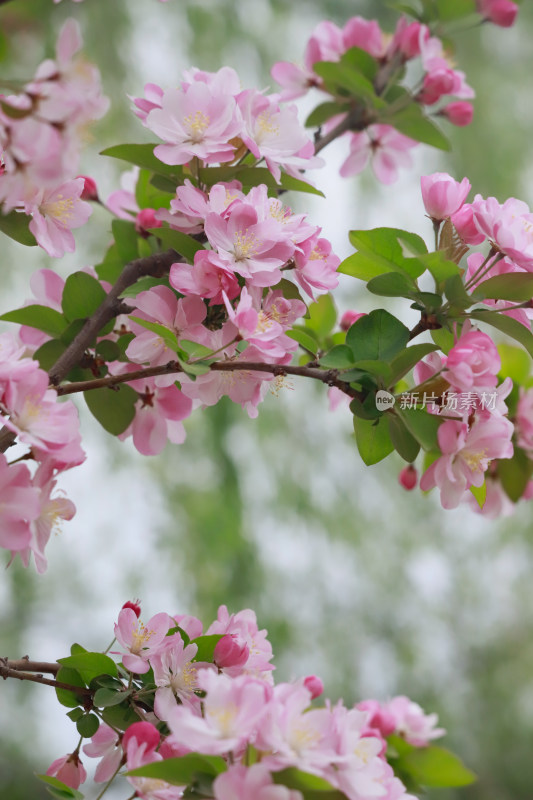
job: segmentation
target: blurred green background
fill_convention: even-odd
[[[295,381],[265,401],[255,422],[228,401],[189,419],[187,443],[150,460],[104,434],[81,407],[87,463],[60,482],[78,507],[78,514],[49,545],[49,570],[42,578],[14,563],[0,581],[1,655],[53,659],[65,655],[72,640],[97,650],[106,647],[119,609],[126,598],[141,597],[145,617],[162,610],[196,614],[209,624],[221,602],[234,610],[252,606],[273,642],[279,680],[315,672],[323,677],[328,697],[353,702],[364,697],[386,698],[402,692],[438,714],[449,735],[445,741],[480,775],[478,783],[463,791],[434,791],[431,800],[528,800],[532,797],[531,748],[533,733],[533,550],[530,505],[522,504],[513,518],[492,523],[467,509],[444,513],[435,497],[404,492],[397,484],[400,459],[364,469],[352,440],[350,414],[342,409],[330,415],[322,388]],[[358,0],[168,0],[87,0],[81,4],[48,0],[15,0],[0,8],[0,61],[6,78],[29,78],[42,57],[52,54],[57,31],[67,15],[80,20],[87,56],[99,65],[113,108],[92,132],[81,171],[96,176],[103,198],[116,187],[119,164],[95,155],[110,144],[148,140],[147,133],[129,110],[128,95],[140,95],[145,81],[173,86],[188,65],[214,70],[227,63],[239,70],[244,86],[269,86],[269,66],[278,59],[300,60],[306,40],[317,22],[327,17],[341,24],[351,15],[376,16],[391,30],[395,19],[384,3]],[[348,254],[347,230],[384,224],[414,230],[431,239],[417,188],[420,174],[441,170],[470,178],[474,191],[504,199],[512,194],[533,204],[533,163],[531,90],[533,7],[524,2],[516,28],[504,31],[488,25],[460,34],[456,61],[477,93],[475,121],[468,129],[448,129],[454,147],[450,155],[419,148],[414,169],[389,188],[376,185],[371,175],[343,183],[336,173],[344,152],[342,145],[332,147],[330,168],[316,179],[327,193],[327,200],[293,200],[328,235],[340,255]],[[49,796],[32,775],[77,744],[75,730],[46,688],[8,681],[0,687],[0,798],[19,800]],[[28,296],[27,279],[34,269],[50,265],[63,274],[99,260],[109,236],[110,219],[98,208],[88,226],[77,233],[78,252],[52,265],[43,253],[3,244],[2,311],[17,306]],[[355,280],[342,282],[338,307],[369,310],[375,301]]]

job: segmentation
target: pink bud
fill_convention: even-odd
[[[518,11],[518,6],[510,0],[478,0],[478,10],[485,18],[494,24],[503,27],[510,27],[514,24]]]
[[[383,708],[379,702],[375,700],[366,700],[357,704],[356,707],[358,710],[367,711],[369,715],[367,722],[368,727],[376,729],[385,737],[393,733],[396,727],[395,720],[393,716],[387,709]]]
[[[146,751],[155,750],[159,743],[160,739],[160,734],[154,725],[151,723],[143,721],[134,723],[127,728],[122,740],[122,747],[126,753],[129,740],[136,739],[138,747],[143,743],[147,744]]]
[[[464,101],[458,101],[450,103],[442,109],[441,113],[453,124],[457,126],[467,126],[472,122],[473,116],[473,107],[471,103]]]
[[[471,204],[464,204],[456,213],[451,216],[451,220],[460,237],[466,244],[477,245],[484,242],[485,236],[477,227],[474,220],[473,210]]]
[[[311,694],[312,699],[314,699],[322,694],[324,690],[324,686],[322,680],[318,676],[314,675],[309,675],[304,680],[304,686],[308,689]]]
[[[151,228],[157,228],[162,226],[162,222],[155,217],[155,209],[147,208],[142,210],[136,215],[135,226],[136,230],[141,236],[146,235],[146,231]]]
[[[84,783],[87,777],[86,771],[76,751],[74,753],[66,755],[54,761],[46,771],[46,775],[54,777],[61,781],[68,786],[77,790],[81,783]]]
[[[134,601],[127,601],[122,607],[122,609],[129,608],[133,610],[137,617],[138,619],[140,616],[141,612],[141,608],[139,604],[140,603],[139,599]]]
[[[472,186],[466,177],[459,183],[446,173],[436,173],[421,177],[421,188],[423,201],[427,214],[434,220],[443,220],[455,214],[462,206]]]
[[[247,661],[249,657],[249,648],[246,643],[240,644],[235,635],[225,635],[217,642],[214,652],[214,662],[219,668],[238,667],[243,666]]]
[[[97,186],[95,180],[88,176],[80,175],[76,177],[83,178],[84,182],[84,187],[81,196],[80,196],[82,200],[99,202]]]
[[[346,331],[359,319],[366,314],[362,312],[357,312],[353,310],[347,310],[342,316],[340,322],[340,326],[341,330]]]
[[[405,489],[409,491],[415,488],[417,484],[418,480],[418,474],[416,469],[411,463],[402,469],[398,477],[399,482],[403,487]]]

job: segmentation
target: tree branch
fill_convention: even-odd
[[[229,360],[215,363],[210,366],[211,371],[230,372],[235,371],[258,372],[266,372],[278,376],[292,375],[311,378],[322,382],[330,387],[335,386],[351,397],[361,397],[359,393],[346,382],[341,379],[337,370],[323,370],[310,366],[296,366],[271,364],[259,362],[233,361]],[[110,387],[135,380],[162,375],[185,372],[178,362],[170,361],[165,365],[145,368],[132,372],[86,381],[74,382],[57,388],[58,395],[65,395],[105,387]]]
[[[24,657],[17,660],[9,660],[6,658],[0,658],[0,663],[8,667],[13,670],[21,670],[29,672],[48,673],[56,675],[60,668],[60,665],[56,662],[31,661],[28,657]]]
[[[44,678],[42,674],[35,674],[31,672],[21,670],[20,666],[22,662],[26,663],[27,667],[31,665],[37,666],[40,662],[30,662],[23,659],[19,661],[11,662],[6,658],[0,658],[0,676],[5,680],[8,678],[15,678],[22,681],[28,681],[73,691],[77,694],[91,697],[93,693],[90,689],[73,685],[52,679]],[[40,666],[50,667],[59,669],[59,665],[47,664],[43,662]],[[12,668],[14,663],[17,668]],[[46,669],[42,671],[54,671]]]

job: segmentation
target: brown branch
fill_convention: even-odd
[[[0,658],[0,676],[5,680],[8,678],[15,678],[22,681],[28,681],[73,691],[77,694],[90,697],[94,693],[90,689],[73,685],[52,679],[44,678],[42,674],[35,674],[31,672],[23,671],[19,668],[12,668],[12,664],[20,665],[21,661],[11,662],[6,658]],[[27,664],[33,663],[37,664],[39,662],[29,662],[28,660]],[[49,667],[54,665],[47,664]]]
[[[0,663],[14,670],[21,670],[29,672],[48,673],[56,675],[60,668],[60,665],[56,662],[52,662],[30,661],[28,657],[24,657],[17,660],[0,659]]]
[[[341,379],[337,370],[322,370],[316,367],[269,364],[262,362],[233,361],[229,360],[215,363],[210,366],[211,371],[230,372],[235,371],[258,372],[266,372],[276,376],[294,375],[318,380],[331,387],[335,386],[351,397],[361,397],[359,393],[346,382]],[[136,371],[114,376],[108,376],[93,380],[74,382],[57,388],[58,395],[65,395],[105,387],[110,387],[135,380],[162,375],[185,372],[178,362],[170,361],[166,365],[144,368]]]

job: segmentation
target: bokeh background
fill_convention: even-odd
[[[467,509],[444,513],[436,497],[404,492],[397,483],[400,458],[367,469],[358,456],[347,409],[331,415],[323,388],[294,380],[276,396],[269,395],[254,422],[228,401],[188,419],[186,444],[149,459],[105,434],[79,402],[87,462],[60,480],[79,512],[50,542],[48,571],[42,578],[14,563],[0,578],[0,655],[53,660],[67,654],[72,640],[96,650],[107,646],[118,611],[126,599],[141,597],[145,618],[159,611],[193,613],[209,624],[221,602],[234,611],[251,606],[273,641],[278,680],[315,672],[323,677],[328,697],[347,701],[405,693],[438,715],[450,734],[446,741],[479,775],[478,783],[463,791],[433,791],[431,800],[530,800],[532,795],[533,687],[533,546],[531,504],[522,504],[512,518],[492,523]],[[57,32],[68,15],[81,22],[87,56],[99,65],[112,108],[88,142],[81,171],[95,176],[104,199],[118,184],[120,162],[96,157],[99,150],[116,143],[147,141],[147,133],[129,110],[128,95],[140,95],[145,81],[173,86],[188,65],[215,70],[227,63],[239,71],[244,86],[270,86],[269,68],[276,59],[299,59],[315,23],[326,17],[339,23],[356,14],[376,17],[391,30],[396,19],[383,0],[168,0],[88,0],[81,4],[43,0],[15,0],[0,7],[0,55],[3,77],[28,79],[44,56],[52,55]],[[450,155],[419,147],[414,168],[390,188],[378,186],[370,173],[346,182],[337,177],[345,146],[337,143],[325,150],[329,167],[316,177],[327,198],[294,198],[293,205],[322,227],[341,257],[350,253],[347,230],[384,225],[408,228],[432,239],[418,190],[420,175],[438,170],[470,178],[475,191],[503,199],[513,195],[533,204],[532,69],[533,4],[523,3],[516,27],[506,31],[486,25],[464,32],[458,39],[457,62],[477,91],[475,121],[469,129],[447,129],[454,146]],[[46,687],[7,681],[0,686],[0,797],[19,800],[49,797],[33,775],[75,746],[78,734]],[[88,226],[77,233],[78,252],[53,264],[42,251],[2,242],[1,312],[19,306],[28,295],[28,277],[35,269],[51,266],[63,274],[99,261],[110,234],[110,217],[97,208]],[[338,309],[370,310],[376,301],[356,280],[345,278],[338,295]]]

